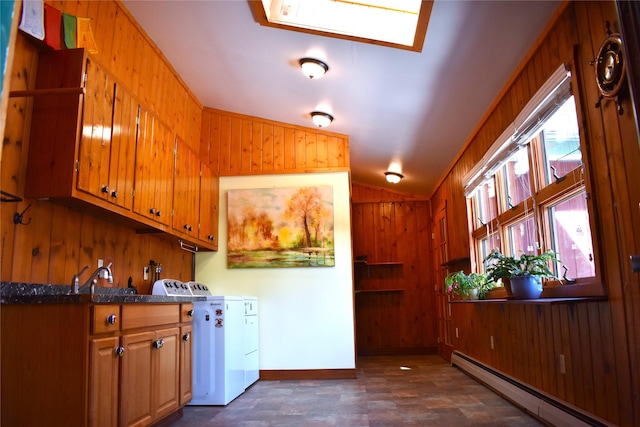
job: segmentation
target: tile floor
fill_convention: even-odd
[[[435,355],[425,356],[400,356],[360,357],[357,364],[357,380],[258,381],[243,394],[226,406],[185,406],[183,418],[173,423],[171,427],[187,426],[191,427],[210,426],[249,427],[313,427],[338,426],[342,427],[467,426],[543,426],[539,422]]]

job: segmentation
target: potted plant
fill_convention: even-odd
[[[446,290],[448,293],[462,299],[483,299],[486,297],[486,293],[492,288],[494,284],[488,281],[486,274],[476,273],[470,273],[468,276],[463,270],[451,273],[445,278]]]
[[[512,294],[515,299],[534,299],[539,298],[542,292],[542,278],[556,277],[549,266],[549,262],[561,262],[556,256],[556,252],[549,250],[538,255],[522,253],[520,257],[506,256],[494,249],[485,259],[486,271],[488,281],[497,281],[501,279],[509,279]]]

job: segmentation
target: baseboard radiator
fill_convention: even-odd
[[[564,427],[580,427],[584,426],[613,427],[614,425],[609,423],[570,405],[541,392],[487,366],[476,360],[455,350],[451,357],[451,364],[458,368],[534,416],[553,426]]]

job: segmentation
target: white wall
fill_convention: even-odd
[[[260,370],[326,369],[355,369],[354,306],[352,284],[352,267],[349,180],[348,172],[333,173],[220,177],[219,224],[219,249],[217,253],[205,252],[196,255],[196,281],[209,285],[217,295],[253,295],[259,297],[260,359]],[[335,259],[335,267],[227,269],[227,191],[236,189],[299,187],[306,186],[333,186]]]

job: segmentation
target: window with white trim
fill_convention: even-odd
[[[602,287],[597,274],[594,236],[591,231],[593,227],[593,212],[586,185],[581,141],[575,100],[571,88],[571,76],[563,64],[526,105],[511,126],[495,141],[483,158],[464,178],[470,227],[470,235],[475,271],[485,271],[484,259],[494,248],[506,255],[518,256],[522,253],[537,254],[552,248],[563,262],[551,266],[558,279],[545,282],[548,296],[563,296],[568,284],[573,289],[565,295],[602,295]],[[586,287],[577,287],[572,285],[590,285]]]

